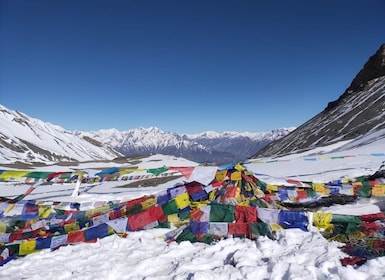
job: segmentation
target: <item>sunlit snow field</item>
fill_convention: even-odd
[[[128,236],[124,238],[114,235],[101,239],[96,243],[83,243],[78,245],[61,247],[56,251],[43,250],[9,262],[0,268],[0,279],[350,279],[383,279],[385,275],[385,257],[370,260],[360,267],[342,266],[340,259],[346,255],[339,249],[340,243],[328,241],[315,229],[305,232],[298,229],[289,229],[278,231],[277,240],[261,237],[254,241],[246,239],[229,238],[210,245],[185,241],[180,243],[166,243],[162,237],[168,229],[154,229],[136,232],[128,232]],[[272,159],[268,158],[252,160],[243,164],[247,169],[254,172],[256,177],[264,181],[277,184],[284,183],[286,178],[317,182],[327,182],[332,180],[373,174],[385,159],[381,154],[385,152],[385,141],[381,140],[359,148],[329,154],[327,149],[332,150],[336,146],[324,148],[322,154],[318,151]],[[26,199],[87,202],[118,200],[127,200],[150,194],[154,194],[187,179],[182,177],[173,181],[154,187],[118,188],[127,181],[104,182],[86,191],[87,185],[80,185],[80,195],[76,197],[71,196],[76,184],[40,186]],[[322,210],[334,213],[347,213],[357,215],[380,212],[379,198],[357,200],[353,205],[336,205]],[[158,168],[162,166],[197,166],[197,163],[169,156],[153,155],[139,164],[137,168]],[[0,196],[12,197],[25,192],[30,186],[0,183]],[[38,170],[67,171],[70,167],[49,166]],[[76,169],[93,169],[101,166],[80,164]],[[119,165],[103,163],[104,168]],[[196,169],[189,179],[199,175]]]

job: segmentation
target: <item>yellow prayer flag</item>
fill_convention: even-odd
[[[189,206],[190,206],[190,202],[188,193],[186,192],[180,195],[175,197],[175,201],[178,208],[179,209],[183,209]]]
[[[215,191],[210,191],[209,194],[209,199],[208,197],[209,201],[213,201],[215,198]]]
[[[251,200],[247,199],[245,200],[244,200],[238,203],[237,205],[242,206],[249,206],[250,205],[250,201]]]
[[[105,205],[107,206],[102,206],[97,208],[86,210],[86,215],[87,217],[101,215],[109,211],[110,209],[109,205]]]
[[[77,180],[81,182],[83,178],[84,174],[84,172],[79,171],[75,173],[73,173],[77,176]]]
[[[173,224],[177,224],[179,222],[179,218],[177,213],[173,214],[171,214],[167,216],[168,222],[172,223]]]
[[[254,192],[256,196],[256,197],[261,198],[262,198],[266,195],[265,194],[260,188],[257,188]]]
[[[266,187],[266,190],[270,192],[277,192],[278,190],[278,186],[276,185],[272,185],[268,184]]]
[[[110,226],[108,226],[108,235],[112,235],[115,234],[115,233],[114,229]]]
[[[234,166],[234,170],[235,169],[239,171],[244,171],[246,168],[242,165],[239,163],[238,163]]]
[[[279,224],[275,223],[272,223],[268,225],[270,226],[270,227],[273,232],[276,232],[282,229],[283,229]]]
[[[240,171],[236,171],[236,172],[231,173],[230,179],[234,181],[240,181],[242,178],[242,173]]]
[[[65,224],[64,227],[65,232],[68,233],[74,231],[80,230],[80,228],[78,224],[74,223],[69,223],[71,224]]]
[[[156,205],[157,201],[155,197],[151,198],[153,197],[146,199],[145,201],[141,202],[142,209],[146,209],[152,206]]]
[[[215,177],[217,181],[222,182],[225,178],[227,174],[227,170],[223,170],[221,171],[217,171]]]
[[[90,217],[95,215],[96,211],[95,213],[95,209],[89,209],[84,212],[86,212],[85,215],[86,217]]]
[[[321,228],[326,228],[330,225],[332,218],[332,213],[316,212],[314,212],[313,215],[313,223],[316,227]]]
[[[342,184],[348,184],[349,183],[349,179],[345,178],[342,178],[341,181]]]
[[[10,204],[9,205],[5,211],[4,212],[4,213],[8,213],[14,208],[16,204],[14,203]]]
[[[313,183],[313,188],[316,192],[321,193],[323,193],[325,189],[325,185],[322,183]]]
[[[35,250],[36,244],[36,240],[24,240],[21,244],[20,242],[19,251],[19,255],[23,256],[34,252]]]
[[[374,185],[372,189],[372,195],[375,196],[384,196],[385,192],[385,185]]]
[[[5,170],[7,171],[3,171],[0,175],[0,179],[10,180],[8,179],[12,178],[18,179],[24,177],[25,177],[26,174],[30,173],[30,171],[11,170],[10,170]]]
[[[52,207],[48,205],[49,206],[45,205],[39,205],[38,208],[38,214],[40,218],[48,218],[51,213],[52,209]]]
[[[147,170],[145,169],[137,169],[131,168],[129,169],[120,169],[119,174],[120,172],[120,175],[126,174],[134,172],[139,172]]]
[[[7,224],[3,222],[0,222],[0,233],[6,233]]]
[[[323,192],[322,193],[322,194],[327,195],[329,195],[331,192],[329,188],[324,188]]]

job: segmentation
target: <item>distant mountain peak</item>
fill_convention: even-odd
[[[0,108],[0,163],[5,163],[9,164],[19,162],[30,164],[36,162],[49,164],[60,161],[79,161],[102,160],[111,160],[122,155],[94,139],[87,137],[79,137],[79,133],[67,131],[61,127],[28,116],[22,112],[10,110],[1,105]]]
[[[51,124],[28,116],[21,112],[9,110],[1,105],[0,114],[0,162],[14,162],[18,161],[26,163],[38,162],[49,163],[60,161],[73,161],[108,160],[123,156],[156,154],[171,155],[188,159],[197,162],[207,162],[224,163],[245,160],[257,151],[272,141],[282,137],[289,133],[292,129],[277,129],[267,132],[258,133],[227,131],[220,133],[213,131],[208,131],[198,134],[191,135],[166,132],[155,126],[151,126],[147,128],[141,127],[124,131],[120,131],[114,128],[88,132],[76,131],[72,132]]]
[[[270,142],[284,136],[294,129],[276,129],[269,132],[259,133],[226,131],[221,133],[213,131],[208,131],[195,134],[181,134],[166,132],[156,127],[145,128],[141,127],[137,128],[110,134],[105,131],[83,132],[83,135],[87,136],[115,149],[119,152],[127,156],[138,154],[167,154],[185,158],[197,162],[212,161],[210,162],[222,163],[245,160]]]

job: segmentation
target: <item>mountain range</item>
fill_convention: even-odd
[[[234,132],[230,131],[221,133],[210,131],[197,134],[180,134],[165,132],[158,128],[154,127],[148,128],[140,128],[123,131],[118,131],[114,129],[89,132],[78,132],[83,137],[88,137],[94,139],[111,147],[122,154],[128,156],[138,154],[151,154],[155,153],[173,155],[181,157],[198,162],[209,162],[222,163],[245,160],[272,141],[282,137],[291,132],[295,128],[283,128],[261,133],[239,132]]]
[[[325,109],[284,137],[270,143],[256,153],[253,158],[282,155],[303,152],[318,147],[334,144],[341,141],[345,141],[350,147],[357,146],[364,144],[361,139],[368,136],[372,139],[384,138],[385,134],[379,131],[385,127],[385,44],[383,44],[368,60],[342,95],[336,100],[328,103]]]
[[[19,163],[39,163],[48,164],[56,162],[76,162],[108,160],[118,159],[123,157],[136,155],[163,154],[174,155],[198,162],[209,162],[221,163],[244,160],[272,141],[277,139],[291,132],[294,128],[283,128],[264,133],[236,132],[226,132],[222,133],[212,132],[206,132],[199,134],[186,134],[180,135],[175,133],[165,132],[156,127],[131,129],[126,131],[119,131],[115,129],[111,129],[88,132],[68,131],[59,126],[48,123],[31,117],[21,112],[11,110],[0,104],[0,163],[8,164]]]

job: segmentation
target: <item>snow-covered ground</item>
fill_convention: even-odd
[[[114,234],[95,242],[61,247],[55,251],[43,250],[9,262],[0,268],[0,279],[230,279],[385,279],[385,257],[370,260],[360,267],[342,266],[340,259],[346,255],[339,249],[340,243],[327,241],[316,229],[305,232],[298,229],[279,230],[276,241],[262,236],[255,240],[233,238],[221,240],[211,245],[184,241],[179,244],[175,242],[168,243],[161,237],[166,233],[167,229],[153,229],[129,233],[125,239]],[[305,181],[322,182],[338,179],[373,174],[385,159],[385,140],[379,140],[360,148],[332,153],[315,151],[281,158],[254,160],[244,164],[247,169],[254,172],[256,177],[266,182],[275,183],[285,183],[285,179],[296,179]],[[137,188],[119,188],[119,184],[124,184],[128,182],[105,182],[76,197],[71,197],[75,185],[68,184],[62,185],[40,186],[26,198],[33,199],[88,202],[116,200],[126,200],[158,192],[187,179],[181,178],[158,186]],[[357,215],[380,212],[379,207],[373,203],[375,199],[357,200],[353,205],[336,205],[324,210],[335,213],[348,213]],[[194,162],[157,155],[139,164],[139,168],[158,168],[164,166],[198,166]],[[29,186],[0,183],[0,196],[12,197],[25,192]],[[65,171],[69,168],[51,166],[45,169],[52,171]],[[97,168],[97,166],[80,165],[76,169]],[[189,179],[197,178],[198,174],[193,173]],[[329,147],[330,151],[336,147]]]

